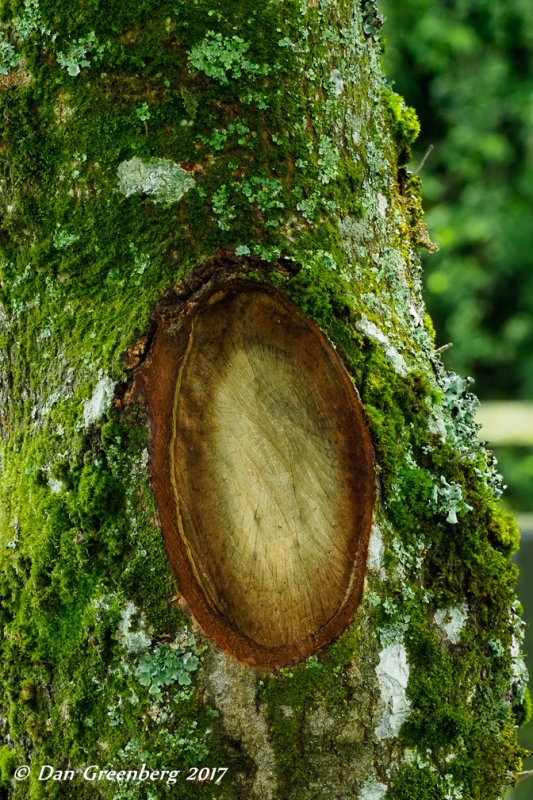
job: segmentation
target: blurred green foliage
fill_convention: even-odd
[[[382,0],[381,9],[386,14],[386,71],[395,88],[418,112],[423,130],[414,151],[411,168],[415,171],[430,144],[434,147],[422,169],[424,204],[430,233],[441,249],[425,259],[426,299],[437,329],[439,345],[451,341],[454,345],[445,355],[446,364],[461,373],[475,376],[477,393],[483,398],[533,397],[533,136],[533,14],[530,0]]]
[[[533,449],[529,447],[510,446],[500,447],[492,448],[498,461],[498,468],[505,478],[504,482],[509,486],[505,494],[507,502],[512,508],[515,513],[531,513],[533,509],[532,491],[533,479]]]

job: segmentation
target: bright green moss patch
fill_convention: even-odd
[[[192,635],[185,632],[184,621],[170,600],[175,588],[169,573],[158,528],[151,522],[154,512],[145,476],[144,433],[119,420],[108,422],[94,443],[96,457],[83,465],[71,459],[53,472],[63,486],[52,493],[41,472],[30,472],[24,486],[28,499],[41,497],[39,508],[45,522],[38,522],[28,502],[28,520],[19,518],[19,525],[29,524],[39,536],[34,542],[16,540],[5,565],[4,594],[18,584],[18,576],[27,561],[27,544],[34,552],[22,592],[18,591],[17,617],[5,623],[8,647],[4,660],[12,738],[30,736],[39,754],[32,763],[56,763],[61,752],[66,763],[92,751],[91,761],[102,758],[100,747],[105,736],[107,761],[152,757],[162,767],[178,760],[182,767],[206,759],[218,751],[212,729],[216,724],[215,713],[201,707],[189,687],[201,653]],[[31,460],[36,461],[40,443],[32,443]],[[43,787],[35,785],[36,797],[45,796]],[[47,674],[45,664],[54,664],[54,674]],[[145,630],[144,636],[133,637],[134,629]],[[130,606],[125,606],[125,596],[130,596]],[[180,790],[171,796],[186,797]]]
[[[501,550],[506,554],[510,555],[518,550],[520,536],[520,532],[517,523],[511,514],[500,507],[495,507],[491,509],[491,517],[489,527],[489,536],[495,547]]]
[[[392,800],[413,800],[413,798],[424,798],[424,800],[441,800],[443,794],[439,792],[438,783],[438,778],[428,771],[426,764],[422,767],[416,766],[405,766],[401,768],[400,773],[393,787],[388,793],[388,797]]]
[[[18,764],[18,759],[16,754],[13,749],[3,745],[0,749],[0,775],[1,785],[5,787],[9,786],[13,774]]]
[[[217,3],[93,2],[13,2],[9,41],[33,75],[30,84],[0,92],[0,157],[6,189],[1,195],[0,378],[0,564],[1,676],[0,770],[10,798],[71,797],[69,785],[9,784],[14,764],[105,765],[228,766],[228,778],[218,787],[194,784],[194,798],[320,800],[326,788],[340,800],[354,800],[368,780],[388,784],[387,800],[441,800],[462,791],[464,800],[496,800],[520,760],[512,727],[529,713],[523,666],[519,658],[521,622],[514,600],[515,569],[507,561],[517,542],[516,529],[499,504],[500,484],[489,454],[475,444],[474,403],[464,380],[442,371],[420,296],[419,264],[414,249],[421,242],[419,183],[404,167],[418,125],[410,109],[384,87],[377,39],[380,21],[373,3],[364,3],[363,15],[350,3]],[[218,680],[240,697],[248,715],[244,733],[208,681],[212,646],[178,606],[149,480],[149,425],[142,409],[124,403],[132,380],[129,350],[141,340],[139,360],[155,329],[155,316],[208,280],[236,275],[273,283],[317,322],[341,355],[364,405],[375,452],[383,554],[368,575],[368,592],[354,622],[336,642],[303,663],[274,672],[224,673]],[[395,645],[404,647],[410,670],[405,694],[411,709],[397,742],[377,736],[385,713],[375,672],[382,650]],[[80,800],[146,798],[143,788],[76,785]],[[465,606],[465,624],[455,643],[435,621],[436,612]],[[191,786],[184,782],[158,790],[162,797],[191,798]]]
[[[401,165],[410,159],[410,146],[416,139],[420,132],[420,125],[414,109],[406,105],[402,97],[394,92],[387,89],[384,94],[386,106],[391,116],[394,136],[398,147],[399,161]]]

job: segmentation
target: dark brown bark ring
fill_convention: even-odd
[[[224,649],[242,661],[257,666],[276,666],[302,659],[340,634],[353,617],[362,592],[374,497],[374,472],[371,443],[358,397],[343,363],[314,323],[301,315],[291,301],[267,285],[235,280],[211,290],[175,319],[160,322],[147,366],[141,371],[154,429],[151,457],[152,478],[168,554],[181,592],[202,628]]]

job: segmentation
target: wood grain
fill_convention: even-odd
[[[164,448],[154,456],[153,469],[167,547],[181,589],[199,622],[217,642],[240,658],[254,664],[284,663],[304,656],[340,633],[354,613],[362,588],[373,499],[374,474],[370,442],[357,396],[340,359],[314,324],[300,315],[290,301],[268,288],[239,281],[214,291],[176,324],[164,327],[154,346],[154,357],[147,375],[147,393],[156,390],[156,448]],[[169,368],[169,354],[175,381],[160,381],[160,372]],[[163,398],[158,394],[157,385],[164,385]]]

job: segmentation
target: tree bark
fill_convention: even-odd
[[[151,349],[151,356],[135,378],[150,408],[154,430],[151,470],[156,498],[168,552],[179,585],[202,629],[227,651],[244,662],[256,666],[282,666],[305,657],[338,636],[351,619],[361,597],[374,497],[374,475],[372,449],[362,409],[347,371],[316,325],[305,319],[282,294],[265,285],[223,280],[161,324]]]
[[[421,296],[418,248],[431,245],[421,218],[418,180],[406,169],[417,118],[386,85],[381,68],[380,17],[373,2],[222,2],[57,3],[14,0],[3,18],[1,119],[1,517],[1,781],[9,798],[253,798],[257,800],[450,800],[499,799],[521,766],[514,727],[527,713],[526,675],[520,652],[522,626],[509,556],[517,544],[516,526],[500,504],[501,482],[490,454],[478,440],[468,381],[443,370]]]

